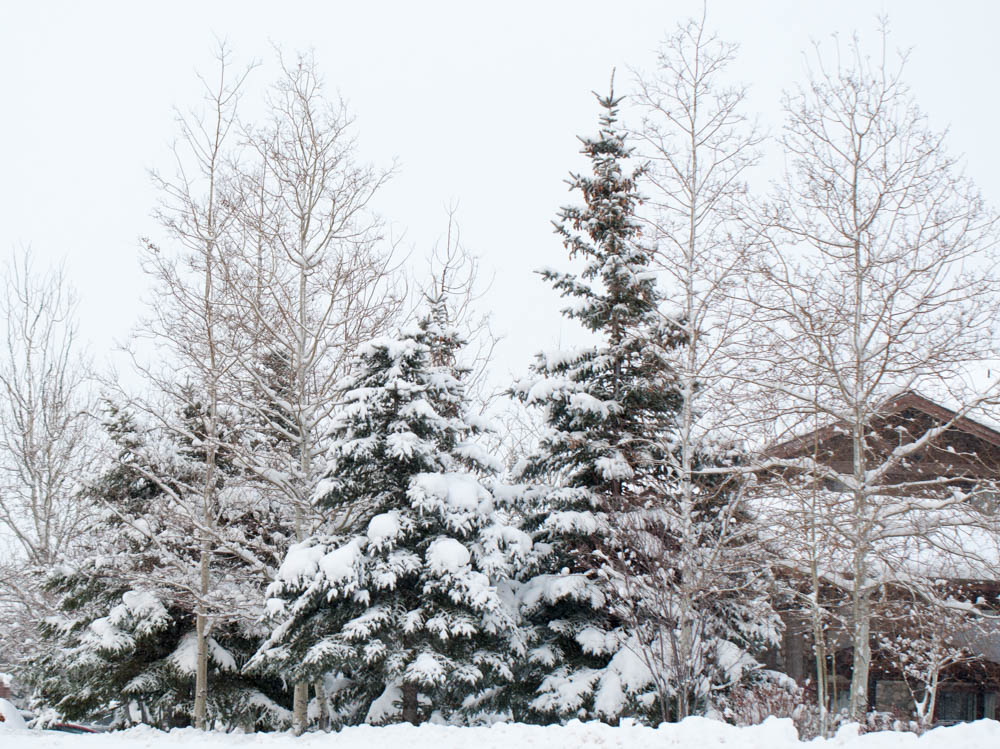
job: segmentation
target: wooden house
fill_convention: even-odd
[[[880,480],[880,494],[889,503],[896,497],[957,497],[985,519],[1000,515],[997,488],[1000,483],[1000,431],[982,422],[967,418],[919,394],[907,391],[885,401],[865,432],[867,465],[878,466],[900,446],[911,445],[923,435],[933,433],[935,438],[893,465]],[[951,642],[959,641],[969,656],[942,669],[933,721],[943,723],[987,717],[1000,719],[1000,626],[982,620],[967,632],[951,633]],[[850,492],[835,476],[853,476],[853,444],[849,430],[843,424],[831,423],[769,448],[765,455],[781,465],[760,476],[762,486],[797,483],[800,489],[811,481],[828,496],[836,497],[839,491],[849,502]],[[980,607],[1000,614],[1000,578],[989,565],[956,559],[956,564],[943,564],[939,573],[933,570],[933,554],[915,560],[946,594],[977,602]],[[783,646],[767,655],[768,666],[781,670],[802,684],[814,683],[817,672],[811,622],[790,598],[781,612],[786,625]],[[880,655],[879,642],[874,642],[869,691],[870,708],[905,715],[914,709],[913,679],[908,680],[895,662]],[[882,587],[874,628],[885,643],[913,632],[916,626],[908,611],[909,592],[904,584],[889,583]],[[826,636],[828,688],[835,711],[846,706],[851,664],[850,644],[845,631],[834,623]],[[847,617],[847,600],[832,574],[825,578],[821,594],[830,609]],[[790,562],[781,574],[792,587],[802,568]],[[921,538],[899,540],[901,552],[917,554]],[[806,458],[821,468],[797,476],[796,460]],[[850,575],[848,569],[835,570],[844,580]],[[919,536],[919,522],[914,523],[914,535]],[[989,531],[976,529],[980,537]]]

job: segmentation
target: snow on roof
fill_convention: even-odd
[[[953,411],[961,410],[962,405],[991,394],[993,401],[1000,393],[1000,360],[984,359],[984,360],[964,362],[959,372],[955,372],[949,377],[928,377],[920,381],[911,391],[917,391],[938,404]],[[977,408],[972,418],[983,425],[1000,433],[1000,411],[994,403],[987,407]]]
[[[1000,422],[992,414],[992,409],[985,404],[969,409],[972,400],[966,404],[962,404],[952,397],[948,398],[942,397],[939,402],[913,390],[903,390],[890,395],[882,401],[879,408],[886,414],[893,414],[908,408],[917,409],[941,421],[949,421],[955,418],[955,428],[968,432],[995,445],[1000,446]],[[766,448],[765,453],[778,456],[786,455],[795,451],[803,445],[826,439],[842,429],[841,424],[831,423],[817,429],[811,429],[791,438]],[[961,411],[966,411],[969,415],[957,416]]]
[[[946,499],[938,509],[925,509],[927,497],[886,496],[872,498],[872,512],[877,521],[871,532],[868,574],[873,581],[924,588],[936,581],[1000,581],[1000,532],[997,521],[956,499]],[[849,518],[852,494],[818,489],[803,496],[777,486],[771,491],[762,492],[754,498],[754,507],[763,528],[771,530],[763,540],[782,555],[786,568],[805,572],[815,560],[822,577],[832,584],[849,587],[852,564],[851,524]]]

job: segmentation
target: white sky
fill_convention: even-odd
[[[81,297],[81,328],[99,358],[134,324],[146,286],[137,265],[138,236],[159,234],[148,216],[156,198],[146,173],[149,167],[169,168],[166,149],[174,133],[172,107],[198,104],[196,69],[211,73],[215,36],[227,39],[240,59],[269,56],[271,41],[290,51],[312,48],[331,90],[340,90],[356,115],[363,157],[384,165],[398,157],[401,171],[380,197],[379,208],[420,254],[445,230],[445,204],[457,200],[464,242],[497,277],[484,306],[494,312],[496,328],[507,335],[495,366],[498,378],[525,370],[533,352],[575,336],[574,326],[555,315],[559,300],[530,270],[543,265],[566,265],[565,254],[549,223],[568,197],[563,179],[578,163],[576,134],[594,132],[597,112],[590,90],[605,91],[611,67],[618,66],[620,89],[628,86],[627,66],[650,68],[657,42],[681,20],[700,11],[701,3],[689,0],[591,2],[385,2],[59,2],[0,0],[0,255],[28,243],[41,261],[63,259]],[[780,90],[802,77],[802,51],[831,33],[872,32],[877,12],[888,13],[896,47],[913,48],[906,78],[936,127],[951,126],[951,152],[966,155],[968,171],[994,205],[1000,204],[1000,147],[996,139],[999,3],[989,1],[709,0],[709,25],[742,48],[731,75],[751,85],[751,104],[774,133],[780,126]],[[273,78],[266,69],[256,76],[261,87]]]

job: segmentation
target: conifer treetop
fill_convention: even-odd
[[[642,230],[634,214],[641,203],[637,183],[645,168],[641,164],[630,172],[623,170],[623,163],[632,157],[633,150],[627,143],[627,134],[618,126],[618,109],[623,97],[614,95],[613,82],[607,96],[595,95],[601,109],[599,133],[593,137],[581,137],[582,151],[591,160],[592,176],[573,173],[568,181],[571,190],[578,190],[583,194],[584,206],[563,206],[554,225],[571,258],[581,257],[586,262],[580,276],[546,269],[541,274],[565,296],[573,296],[581,300],[578,306],[563,310],[568,317],[577,319],[591,331],[614,331],[623,336],[625,330],[640,320],[651,320],[659,300],[653,275],[649,272],[650,256],[637,242]],[[611,343],[620,343],[613,334]],[[600,286],[588,282],[600,281]]]

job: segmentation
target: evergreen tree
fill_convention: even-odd
[[[46,621],[45,632],[55,647],[33,674],[37,701],[70,720],[94,720],[110,716],[117,727],[144,723],[163,728],[191,725],[194,713],[195,664],[195,594],[189,583],[191,571],[198,566],[198,549],[191,544],[195,530],[175,505],[176,495],[202,478],[203,448],[196,438],[181,445],[157,442],[156,432],[139,429],[132,417],[113,408],[108,430],[119,455],[90,492],[105,512],[88,542],[91,552],[77,562],[55,570],[46,584],[59,603],[60,615]],[[264,578],[254,567],[249,569],[236,551],[249,541],[282,531],[267,508],[246,499],[221,503],[219,525],[226,528],[228,552],[221,552],[218,567],[219,584],[211,608],[219,613],[208,640],[210,689],[206,716],[212,726],[229,729],[278,728],[290,722],[290,696],[280,680],[266,675],[244,676],[239,669],[258,647],[265,634],[248,611],[257,612]],[[223,453],[218,455],[219,495],[225,499],[240,483]],[[182,416],[195,434],[201,415],[188,409]]]
[[[338,723],[420,721],[432,710],[447,716],[475,710],[477,694],[512,677],[514,659],[523,651],[514,617],[493,583],[507,574],[512,550],[527,546],[525,534],[497,525],[487,476],[495,470],[495,462],[473,442],[479,427],[466,415],[462,373],[452,368],[460,338],[436,323],[442,315],[433,313],[397,339],[380,338],[361,347],[351,376],[344,382],[343,405],[333,428],[332,469],[316,501],[335,512],[342,532],[310,539],[291,548],[268,595],[276,629],[254,660],[253,668],[276,668],[291,678],[313,681],[326,677],[333,716]]]
[[[613,601],[602,581],[603,560],[617,557],[621,538],[615,527],[625,514],[650,504],[652,493],[662,488],[665,451],[669,450],[673,416],[681,402],[665,355],[679,340],[676,326],[662,322],[650,251],[641,244],[636,181],[642,170],[625,171],[631,150],[618,123],[619,99],[612,90],[606,97],[596,96],[602,111],[598,136],[581,139],[592,168],[592,175],[572,174],[569,186],[582,194],[583,205],[563,208],[555,227],[571,257],[584,261],[580,275],[546,270],[541,275],[574,303],[563,311],[599,338],[597,345],[573,351],[541,354],[533,368],[534,377],[515,386],[515,392],[524,402],[544,408],[547,428],[536,453],[523,465],[522,478],[545,484],[527,490],[524,503],[525,529],[532,534],[535,550],[522,576],[521,611],[533,626],[534,646],[509,702],[517,719],[546,720],[553,716],[614,719],[623,714],[643,712],[652,701],[649,671],[629,646],[630,635],[613,612]]]

